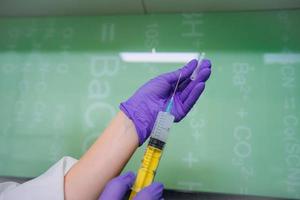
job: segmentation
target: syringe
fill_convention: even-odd
[[[150,138],[150,139],[139,170],[129,198],[129,200],[132,200],[137,193],[142,189],[152,183],[162,154],[163,149],[165,145],[169,132],[174,120],[174,115],[170,114],[173,104],[175,94],[181,77],[181,72],[177,82],[172,96],[168,103],[167,107],[165,111],[160,111],[157,116]]]
[[[197,66],[193,72],[190,78],[191,80],[195,80],[196,79],[198,74],[199,74],[200,68],[202,61],[203,60],[205,56],[205,52],[204,52],[200,54],[198,61]]]

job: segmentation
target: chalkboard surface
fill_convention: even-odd
[[[9,176],[33,177],[39,175],[64,155],[79,158],[99,135],[118,111],[118,104],[132,95],[135,90],[149,79],[161,73],[177,69],[189,60],[166,60],[149,61],[124,59],[123,53],[151,53],[157,55],[161,53],[196,53],[205,51],[207,56],[213,62],[213,72],[204,93],[189,115],[181,122],[173,126],[157,175],[156,180],[164,183],[167,188],[175,189],[296,198],[300,198],[300,87],[300,10],[287,11],[220,13],[175,14],[169,15],[76,17],[18,18],[0,18],[0,176]],[[125,170],[137,170],[145,147],[141,147],[128,164]]]

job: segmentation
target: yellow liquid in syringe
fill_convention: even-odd
[[[151,135],[150,140],[143,158],[140,169],[139,168],[138,173],[130,195],[129,200],[132,200],[139,191],[148,186],[152,183],[162,154],[162,151],[166,142],[168,134],[175,117],[170,114],[173,104],[175,94],[180,80],[181,74],[180,72],[178,80],[175,87],[174,92],[166,108],[166,112],[160,111],[157,116]]]
[[[161,157],[162,152],[163,151],[159,149],[148,144],[145,154],[143,158],[142,163],[137,175],[136,180],[132,188],[132,191],[130,195],[129,200],[132,200],[137,193],[142,189],[146,187],[152,183]]]

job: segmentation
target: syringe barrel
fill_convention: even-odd
[[[162,153],[164,146],[166,142],[169,131],[174,120],[174,116],[167,112],[163,112],[159,112],[151,134],[150,139],[139,170],[129,198],[129,200],[132,200],[136,194],[142,189],[146,187],[152,183],[156,173]]]
[[[162,150],[158,148],[148,145],[142,161],[140,169],[138,171],[136,179],[134,184],[132,188],[132,191],[130,195],[129,200],[132,200],[137,193],[145,187],[149,186],[152,183],[155,176],[162,153]]]

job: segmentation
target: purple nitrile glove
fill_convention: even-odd
[[[142,145],[143,143],[149,136],[153,127],[155,120],[159,111],[165,111],[167,104],[171,97],[180,74],[181,73],[180,82],[174,98],[174,102],[171,113],[175,118],[175,122],[178,122],[186,116],[202,93],[205,87],[205,81],[209,78],[211,71],[211,64],[209,60],[205,59],[202,62],[200,71],[196,79],[192,81],[190,77],[197,65],[198,60],[194,59],[183,67],[173,72],[163,74],[150,80],[136,91],[135,94],[126,101],[120,104],[120,109],[134,122],[138,135],[139,141],[139,145]]]
[[[123,200],[125,195],[127,191],[129,191],[133,184],[135,180],[135,176],[133,172],[128,172],[111,180],[106,186],[104,190],[100,196],[98,200]],[[134,198],[133,200],[161,200],[162,198],[163,189],[163,185],[160,183],[155,182],[157,183],[153,183],[139,192]]]

